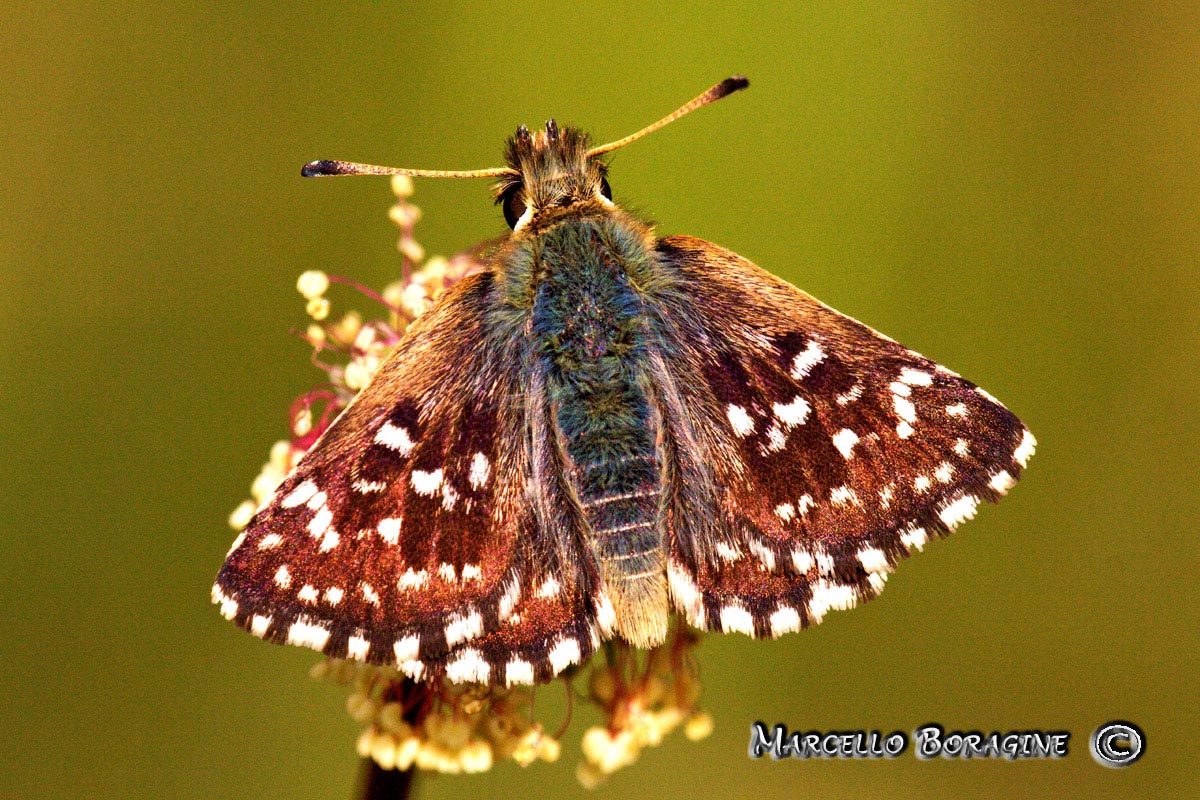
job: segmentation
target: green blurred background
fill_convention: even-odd
[[[301,181],[299,165],[319,156],[448,169],[497,165],[502,137],[553,116],[608,140],[632,132],[732,72],[750,76],[752,88],[617,154],[611,177],[618,201],[654,217],[663,232],[692,234],[727,246],[987,387],[1025,419],[1042,443],[1025,479],[1006,502],[901,567],[880,600],[775,643],[711,636],[700,649],[715,735],[696,745],[677,735],[604,785],[596,796],[683,797],[1184,797],[1199,792],[1196,502],[1200,215],[1200,5],[1003,3],[986,7],[885,4],[567,4],[293,5],[290,12],[232,4],[16,4],[6,6],[0,110],[6,173],[0,188],[0,434],[4,464],[0,486],[0,796],[346,798],[357,764],[342,690],[307,678],[313,652],[264,645],[220,619],[207,594],[233,534],[224,522],[285,427],[288,401],[319,378],[290,329],[305,324],[295,276],[319,267],[381,287],[398,273],[387,180]],[[757,719],[803,728],[1064,728],[1074,732],[1068,760],[1036,763],[749,761],[748,724]],[[505,230],[482,182],[417,181],[418,238],[432,253],[449,253]],[[582,794],[573,775],[585,713],[566,737],[561,762],[421,782],[421,797]],[[1150,740],[1146,757],[1125,771],[1100,768],[1087,754],[1086,736],[1112,717],[1140,723]],[[554,721],[560,692],[548,691],[544,716]]]

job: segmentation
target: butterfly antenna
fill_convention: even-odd
[[[685,115],[699,108],[721,99],[748,86],[750,81],[743,76],[733,76],[715,85],[672,113],[652,124],[630,135],[616,141],[593,148],[586,153],[589,158],[609,152],[631,143],[667,125]]]
[[[386,167],[352,162],[331,160],[317,160],[303,166],[301,173],[303,177],[316,177],[350,175],[401,175],[413,177],[452,178],[474,178],[495,177],[516,174],[511,168],[503,167],[486,169],[453,171],[413,169]]]

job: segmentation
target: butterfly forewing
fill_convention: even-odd
[[[761,636],[778,635],[820,620],[824,613],[876,595],[887,572],[900,557],[973,515],[979,500],[996,500],[1012,486],[1033,449],[1033,438],[1016,417],[993,398],[942,367],[820,303],[732,253],[692,238],[662,239],[658,253],[666,272],[688,291],[663,293],[656,312],[669,356],[661,362],[676,393],[663,395],[678,438],[691,436],[708,457],[682,466],[676,481],[713,487],[716,501],[707,508],[679,508],[671,541],[670,576],[675,603],[695,626]]]
[[[378,663],[436,659],[457,644],[493,630],[512,613],[521,593],[523,529],[531,524],[525,496],[528,473],[521,384],[511,356],[503,347],[481,347],[491,285],[491,275],[479,274],[458,283],[443,303],[423,317],[366,389],[324,435],[247,526],[218,577],[215,589],[227,614],[258,635]]]

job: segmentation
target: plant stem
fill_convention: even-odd
[[[372,758],[368,757],[362,760],[363,766],[360,791],[358,795],[362,800],[406,800],[410,797],[417,769],[399,770],[383,770]]]

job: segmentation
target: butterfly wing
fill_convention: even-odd
[[[731,252],[686,236],[660,240],[657,253],[672,288],[660,292],[654,307],[665,350],[655,365],[659,404],[671,429],[672,530],[670,535],[669,574],[674,605],[696,627],[774,637],[819,621],[827,610],[849,607],[878,593],[896,560],[974,515],[979,500],[997,501],[1015,482],[1033,451],[1034,438],[1016,417],[990,395],[933,362],[824,305]]]
[[[415,678],[443,671],[452,650],[496,630],[569,559],[581,564],[566,520],[536,511],[556,501],[552,486],[539,501],[529,497],[537,446],[528,419],[540,412],[544,400],[523,381],[523,341],[495,309],[494,275],[485,271],[462,280],[413,326],[371,382],[312,448],[239,536],[218,576],[213,595],[227,617],[267,640],[310,646],[334,656],[398,665]],[[578,603],[586,588],[569,584],[557,601]]]

